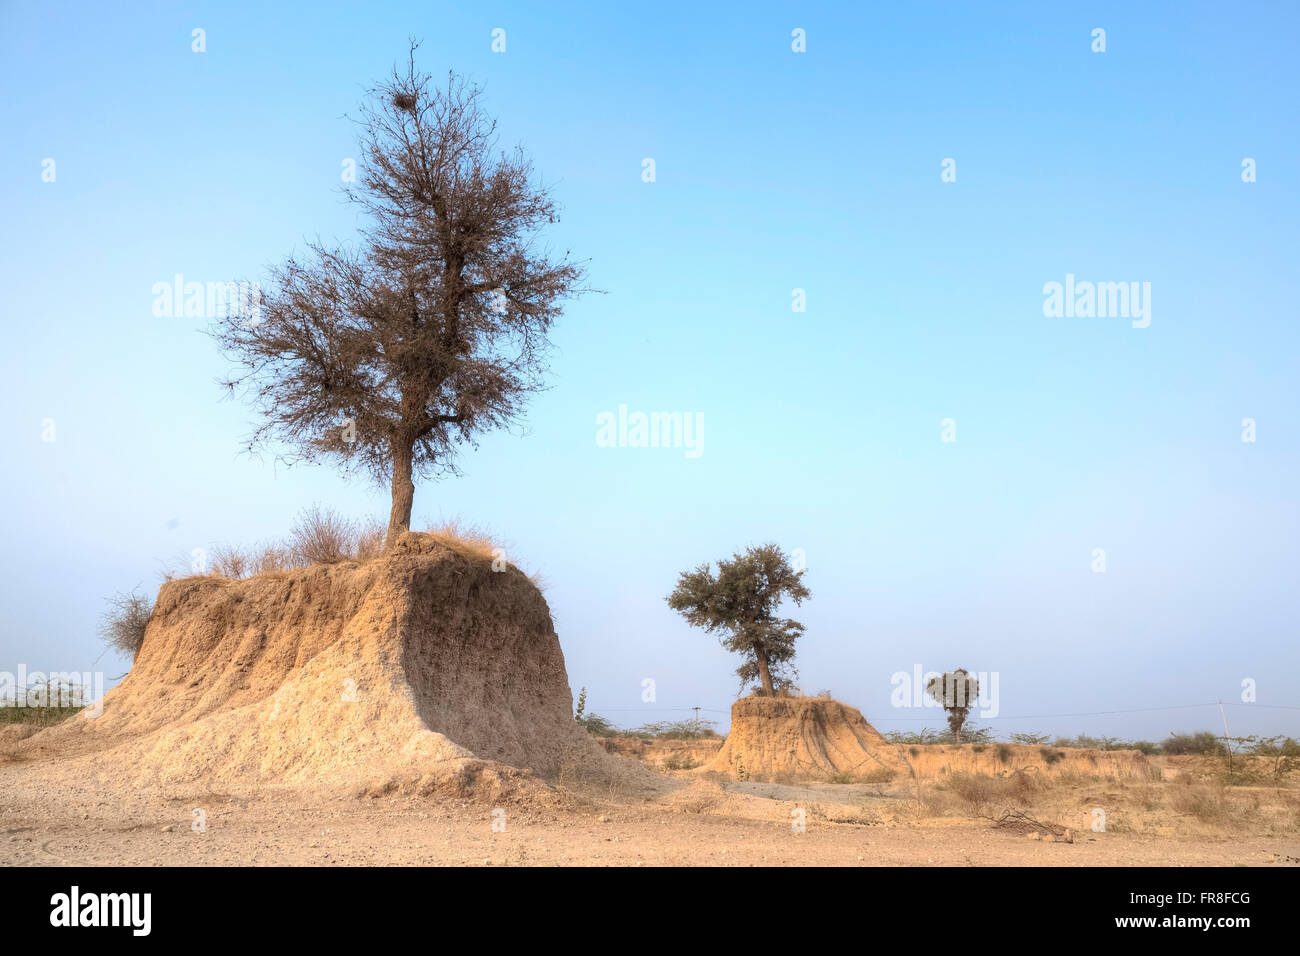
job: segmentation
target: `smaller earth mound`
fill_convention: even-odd
[[[784,781],[790,780],[856,782],[883,782],[911,774],[911,768],[901,750],[872,727],[856,709],[829,698],[753,697],[738,699],[732,706],[730,731],[719,753],[702,770],[722,773],[737,779]]]

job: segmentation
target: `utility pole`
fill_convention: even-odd
[[[695,729],[698,736],[699,730],[699,715],[700,707],[696,705],[693,709],[695,713]]]

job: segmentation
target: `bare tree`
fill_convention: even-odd
[[[273,268],[255,316],[229,315],[218,324],[215,337],[242,369],[226,386],[245,390],[266,418],[250,439],[250,450],[282,441],[294,450],[281,456],[286,461],[332,459],[392,486],[388,541],[410,526],[415,478],[455,474],[457,445],[475,444],[477,434],[517,422],[528,395],[543,388],[548,332],[566,298],[583,291],[584,267],[534,247],[540,227],[557,220],[557,207],[521,149],[498,151],[495,122],[480,108],[480,89],[451,73],[444,87],[415,69],[416,42],[412,42],[408,65],[371,90],[358,121],[362,131],[358,181],[347,192],[369,217],[358,249],[331,248],[314,241],[302,261],[291,257]]]

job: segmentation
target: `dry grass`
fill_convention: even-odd
[[[0,706],[0,725],[9,724],[20,724],[41,727],[53,726],[81,712],[83,706],[46,706],[32,707]]]
[[[429,525],[424,532],[458,553],[468,557],[492,562],[494,570],[504,571],[508,567],[513,566],[507,545],[482,527],[464,522],[458,517]],[[545,592],[550,585],[540,572],[533,572],[526,575],[531,583],[540,591]]]
[[[942,786],[954,794],[973,810],[981,811],[995,804],[1023,806],[1031,802],[1042,786],[1037,774],[1025,771],[1017,771],[1005,776],[960,772],[949,775]]]
[[[674,802],[678,809],[683,813],[700,815],[710,813],[720,805],[725,795],[721,788],[717,788],[702,786],[693,786],[684,791]]]
[[[345,561],[366,562],[382,556],[386,535],[386,526],[374,518],[355,522],[327,509],[314,505],[300,514],[286,540],[243,548],[223,543],[212,548],[207,557],[209,574],[232,580],[239,580],[267,573],[281,572],[321,563],[337,563]],[[163,569],[163,580],[170,580],[191,576],[193,572],[186,557],[180,557],[174,565]]]
[[[179,556],[161,570],[162,580],[171,581],[205,573],[230,580],[240,580],[263,574],[286,571],[318,564],[330,564],[350,561],[364,563],[382,557],[386,542],[387,525],[373,518],[354,521],[321,506],[313,506],[300,514],[286,540],[244,548],[223,543],[209,550],[206,573],[191,563],[191,556]],[[504,571],[512,565],[506,547],[482,528],[456,518],[431,525],[422,532],[453,551],[470,559],[492,563],[494,570]],[[546,581],[535,571],[527,577],[541,592],[546,590]]]
[[[1095,807],[1105,810],[1105,833],[1145,833],[1162,837],[1190,833],[1248,833],[1293,834],[1300,831],[1300,781],[1290,778],[1280,784],[1261,786],[1238,786],[1226,775],[1195,777],[1186,774],[1166,782],[1155,779],[1123,780],[1080,773],[1050,774],[1027,769],[1003,775],[956,772],[944,775],[918,793],[915,814],[920,817],[995,816],[999,811],[1030,812],[1042,819],[1057,820],[1089,836]]]
[[[1169,806],[1176,813],[1192,816],[1203,822],[1216,823],[1222,822],[1232,815],[1234,809],[1222,785],[1217,783],[1188,783],[1171,787],[1169,794]]]
[[[209,563],[210,569],[213,574],[233,580],[241,579],[248,575],[252,561],[251,555],[233,546],[223,544],[213,548],[209,557]]]
[[[287,548],[268,545],[253,553],[248,571],[252,575],[289,570],[295,566],[293,555]]]
[[[490,561],[506,558],[506,550],[488,533],[477,526],[464,523],[458,517],[429,526],[424,532],[458,553]]]
[[[386,526],[374,518],[359,525],[354,541],[353,552],[354,559],[360,562],[365,562],[381,556],[384,549],[386,534]]]

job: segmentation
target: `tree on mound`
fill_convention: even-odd
[[[229,315],[217,326],[216,339],[243,369],[227,386],[244,388],[267,418],[250,439],[250,450],[280,439],[295,450],[286,460],[332,459],[392,486],[388,541],[410,526],[415,478],[454,474],[457,445],[475,442],[478,433],[517,422],[527,395],[541,388],[548,331],[564,298],[582,291],[583,268],[564,257],[554,259],[533,245],[539,229],[557,219],[558,209],[521,150],[498,152],[494,122],[481,109],[478,88],[452,74],[443,88],[415,69],[413,42],[408,65],[374,88],[359,120],[361,135],[357,180],[346,192],[370,218],[359,249],[331,248],[314,241],[303,259],[290,258],[273,268],[254,315]]]
[[[956,744],[961,744],[961,731],[968,717],[970,709],[978,698],[979,688],[979,681],[964,669],[960,669],[932,678],[926,687],[927,693],[944,708],[947,720]]]
[[[796,640],[803,634],[804,626],[796,621],[775,616],[782,601],[787,597],[798,605],[811,594],[801,580],[804,570],[795,571],[777,545],[767,544],[734,554],[731,560],[719,560],[716,577],[707,563],[690,572],[683,572],[673,592],[667,598],[668,605],[682,614],[689,624],[722,634],[722,644],[728,650],[744,654],[744,661],[737,671],[743,686],[758,678],[764,695],[772,695],[794,657]]]

